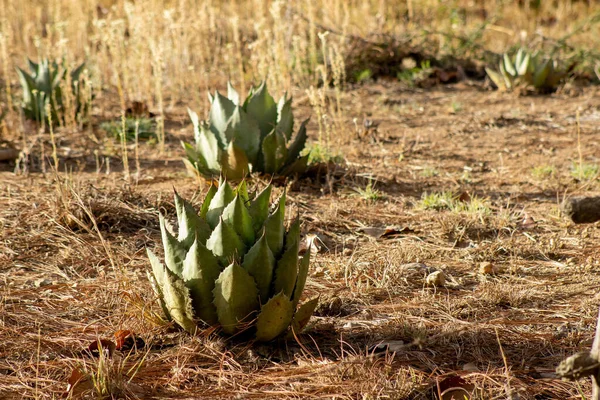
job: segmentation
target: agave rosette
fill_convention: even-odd
[[[67,70],[63,65],[59,64],[55,61],[50,62],[48,59],[43,59],[38,63],[28,60],[29,73],[17,66],[17,71],[23,91],[23,103],[22,107],[25,117],[40,122],[47,121],[46,108],[46,104],[50,104],[52,121],[57,122],[60,115],[64,108],[61,84],[66,78]],[[84,106],[80,100],[80,76],[85,66],[84,62],[70,72],[71,89],[75,102],[75,112],[78,114],[83,111]]]
[[[539,91],[546,91],[555,89],[560,82],[567,76],[567,72],[560,67],[558,61],[549,57],[545,57],[538,52],[532,53],[522,48],[512,57],[507,53],[505,53],[499,63],[499,71],[488,68],[485,69],[489,77],[500,90],[511,90],[520,86],[530,86]]]
[[[175,201],[178,223],[177,236],[169,231],[162,215],[160,221],[164,254],[164,265],[151,250],[147,249],[152,268],[148,275],[165,315],[188,332],[194,332],[199,323],[221,326],[223,332],[230,335],[251,328],[255,330],[255,338],[260,341],[269,341],[292,329],[298,334],[306,324],[318,303],[316,298],[308,301],[298,308],[308,274],[310,251],[299,257],[300,222],[297,217],[286,232],[284,226],[285,192],[270,210],[269,203],[272,189],[271,184],[255,196],[250,196],[244,181],[235,190],[226,182],[221,182],[218,187],[211,186],[199,212],[188,202],[175,193]]]
[[[242,102],[237,91],[228,82],[228,92],[226,97],[217,91],[214,96],[209,94],[211,107],[208,121],[200,121],[196,113],[188,109],[194,128],[195,145],[183,143],[187,158],[183,160],[190,171],[208,177],[223,176],[231,180],[241,179],[250,173],[257,172],[275,175],[286,175],[303,171],[306,167],[308,156],[300,156],[307,140],[306,127],[307,119],[302,123],[297,133],[293,136],[294,120],[292,109],[292,99],[285,95],[276,103],[268,91],[266,81],[256,88],[252,87],[246,99]]]

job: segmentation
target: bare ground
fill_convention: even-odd
[[[204,187],[185,175],[178,139],[192,136],[183,109],[169,115],[167,156],[146,144],[140,145],[140,177],[125,182],[119,156],[103,141],[96,145],[81,133],[58,132],[62,174],[40,173],[39,150],[31,152],[28,174],[14,175],[12,165],[1,164],[0,192],[0,398],[58,398],[65,392],[71,371],[76,367],[95,378],[76,385],[71,395],[81,398],[93,384],[116,398],[240,398],[433,399],[450,387],[456,387],[455,396],[468,390],[472,399],[578,399],[590,393],[590,385],[561,382],[553,372],[560,360],[591,345],[598,305],[599,265],[598,224],[575,225],[559,214],[558,205],[566,195],[600,195],[599,178],[575,180],[570,169],[581,160],[588,164],[600,164],[600,93],[594,88],[545,96],[518,96],[487,91],[476,84],[461,84],[426,90],[412,89],[386,82],[350,89],[342,98],[343,118],[335,138],[347,164],[325,168],[290,183],[289,205],[303,216],[303,234],[317,234],[323,245],[314,260],[306,296],[321,295],[321,305],[300,340],[251,347],[240,341],[222,339],[210,330],[193,337],[160,323],[145,272],[149,268],[144,247],[159,245],[158,211],[173,217],[172,187],[198,202]],[[110,337],[120,328],[135,331],[147,345],[131,353],[117,352],[108,360],[89,357],[83,351],[93,340]],[[451,191],[463,200],[482,199],[486,209],[461,211],[424,209],[420,201],[424,193]],[[443,270],[447,278],[445,286],[426,287],[424,276],[435,270]],[[111,173],[96,173],[95,148],[111,158]],[[492,262],[494,274],[481,274],[480,263]],[[549,174],[531,172],[539,166],[555,166]],[[300,98],[298,103],[307,115],[309,102]],[[577,136],[577,109],[581,126],[580,147]],[[316,140],[316,123],[310,136]]]

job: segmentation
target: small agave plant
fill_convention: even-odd
[[[47,122],[49,117],[46,114],[46,103],[50,104],[52,121],[56,124],[59,120],[59,116],[63,115],[65,107],[61,84],[67,78],[67,70],[62,64],[58,64],[55,60],[51,62],[47,59],[43,59],[38,64],[28,59],[29,73],[22,69],[17,67],[17,71],[23,91],[23,103],[22,108],[26,118],[37,121],[38,123]],[[80,76],[85,66],[85,62],[70,72],[70,76],[72,95],[76,114],[83,112],[85,106],[80,98]]]
[[[563,70],[559,67],[558,61],[551,58],[544,57],[537,52],[531,53],[522,48],[512,57],[506,52],[499,63],[499,72],[486,67],[487,74],[497,87],[501,90],[509,91],[520,86],[531,86],[539,91],[550,91],[556,89],[557,85],[567,76],[567,72]]]
[[[200,121],[196,113],[187,109],[194,126],[195,146],[187,143],[182,143],[187,157],[184,161],[189,171],[208,177],[222,176],[231,180],[241,179],[250,173],[258,172],[274,175],[287,175],[303,171],[306,167],[308,156],[300,156],[307,140],[306,127],[307,119],[302,123],[297,133],[293,136],[294,120],[292,112],[292,99],[284,95],[277,104],[268,91],[265,81],[256,88],[252,87],[246,99],[242,102],[238,93],[228,82],[227,98],[217,91],[214,96],[209,94],[211,107],[208,121]]]
[[[317,297],[298,307],[308,274],[310,250],[299,258],[300,222],[297,217],[287,231],[284,228],[285,192],[269,211],[269,202],[272,189],[270,185],[253,197],[248,194],[244,180],[235,190],[226,182],[221,182],[218,187],[211,186],[199,212],[175,192],[175,202],[179,229],[176,237],[169,230],[162,215],[160,221],[165,258],[164,266],[151,250],[147,250],[153,270],[147,274],[166,316],[192,334],[200,321],[209,325],[220,325],[223,332],[230,335],[252,328],[258,341],[269,341],[285,333],[299,333],[308,321],[317,304]]]

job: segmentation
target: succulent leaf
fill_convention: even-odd
[[[262,228],[269,215],[269,206],[270,198],[272,190],[272,186],[268,185],[259,193],[251,203],[249,210],[249,212],[252,218],[254,230],[258,233]]]
[[[183,261],[186,257],[187,249],[184,244],[178,241],[169,231],[166,226],[164,216],[159,215],[161,233],[165,256],[165,263],[169,270],[181,278],[181,273],[183,266]]]
[[[299,160],[300,154],[304,148],[307,140],[306,125],[309,121],[309,119],[305,119],[302,123],[294,139],[289,148],[286,163],[286,165],[290,165],[294,162]],[[308,156],[304,157],[307,161]]]
[[[267,303],[263,305],[256,321],[256,339],[265,342],[272,340],[285,331],[289,326],[294,315],[294,309],[292,303],[286,295],[281,292],[280,293],[272,297]]]
[[[184,261],[183,266],[182,277],[189,290],[195,315],[200,319],[210,325],[217,323],[217,318],[216,309],[213,303],[213,291],[215,286],[215,282],[221,273],[221,269],[216,258],[203,244],[196,240],[191,247]]]
[[[210,186],[206,194],[199,213],[200,217],[206,220],[206,216],[208,212],[211,203],[214,197],[218,190],[217,186],[211,181]]]
[[[162,288],[164,284],[164,265],[160,261],[156,255],[149,249],[147,249],[147,253],[151,264],[152,270],[147,272],[147,275],[151,283],[152,288],[155,293],[158,297],[159,303],[165,315],[169,321],[172,319],[168,310],[165,303]]]
[[[169,314],[175,322],[188,332],[192,333],[196,330],[196,325],[193,319],[194,318],[191,299],[189,294],[189,290],[185,285],[182,279],[179,278],[166,268],[163,266],[164,272],[163,278],[164,278],[162,289],[163,291],[164,301]]]
[[[207,241],[206,246],[219,260],[222,265],[228,265],[232,259],[240,259],[245,253],[246,247],[243,242],[232,227],[221,219],[221,220]]]
[[[248,116],[246,112],[241,107],[236,106],[230,119],[228,120],[225,135],[239,147],[244,153],[250,163],[255,164],[260,150],[260,130],[258,124],[253,118]]]
[[[255,242],[255,233],[253,227],[252,220],[249,213],[240,196],[237,194],[233,201],[228,204],[225,208],[222,215],[223,221],[227,223],[234,228],[239,237],[250,247]]]
[[[279,256],[283,247],[284,236],[285,232],[284,223],[284,210],[279,204],[274,212],[269,216],[265,222],[266,233],[269,246],[274,255],[277,257]]]
[[[211,104],[211,108],[209,117],[210,125],[210,130],[218,140],[221,149],[225,149],[227,146],[231,138],[226,135],[228,122],[231,117],[234,113],[236,106],[231,100],[221,94],[217,91]]]
[[[268,245],[266,235],[264,232],[260,238],[249,250],[244,257],[242,266],[255,280],[258,290],[260,301],[264,303],[269,297],[270,290],[273,277],[273,272],[275,267],[276,261],[274,256]]]
[[[288,298],[292,297],[298,274],[298,251],[299,243],[297,242],[286,250],[278,261],[276,266],[273,293],[279,293],[281,290]]]
[[[285,236],[285,246],[286,250],[299,243],[300,239],[300,220],[298,215],[290,226]]]
[[[222,153],[221,166],[222,164],[225,175],[231,179],[243,179],[250,171],[249,162],[244,151],[231,141],[227,148],[227,152]]]
[[[298,272],[293,294],[292,299],[295,308],[300,300],[307,280],[312,246],[312,243],[310,243],[307,250],[302,257],[299,263]]]
[[[233,334],[239,329],[240,323],[250,319],[258,307],[258,292],[253,278],[249,275],[247,271],[236,263],[232,263],[226,268],[221,273],[215,283],[215,287],[213,291],[214,297],[214,303],[216,307],[219,322],[223,330],[227,334]]]
[[[304,328],[308,323],[318,304],[319,297],[316,297],[304,303],[300,307],[296,312],[292,321],[290,335],[287,336],[293,337],[293,335],[301,333]]]
[[[277,105],[271,95],[268,93],[266,81],[263,81],[260,86],[253,90],[247,101],[244,108],[246,112],[256,120],[260,129],[261,135],[261,140],[275,128],[277,119]]]
[[[288,150],[286,146],[286,140],[284,135],[280,132],[276,130],[273,130],[265,137],[262,143],[262,152],[264,167],[264,172],[274,174],[278,172],[285,164],[288,158]]]
[[[179,228],[178,236],[177,240],[182,243],[186,243],[188,248],[194,240],[197,239],[204,244],[210,235],[211,231],[208,225],[198,214],[192,205],[187,201],[179,196],[177,192],[175,192],[175,203]]]
[[[231,84],[228,80],[227,87],[228,92],[227,97],[237,106],[241,105],[240,104],[240,96],[239,94]]]
[[[276,130],[284,134],[287,141],[291,140],[292,133],[293,131],[294,119],[292,111],[292,98],[289,99],[285,96],[280,99],[278,106],[278,113]]]
[[[210,202],[206,216],[206,220],[211,228],[215,228],[219,222],[220,218],[225,207],[234,199],[235,195],[230,185],[226,182],[222,183],[224,184],[220,184],[216,192]]]

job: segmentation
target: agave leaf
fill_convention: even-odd
[[[270,198],[272,190],[272,185],[269,185],[262,190],[255,198],[250,205],[249,212],[252,218],[254,230],[257,234],[261,230],[263,226],[269,215],[269,206]]]
[[[221,273],[215,283],[215,287],[213,291],[214,301],[217,311],[218,318],[223,330],[226,334],[234,334],[239,328],[240,323],[252,317],[252,313],[258,308],[258,293],[254,279],[250,276],[246,270],[237,264],[233,263],[226,268]]]
[[[504,63],[501,61],[499,65],[500,69],[500,73],[504,80],[504,87],[508,90],[512,89],[513,85],[513,77],[507,73],[507,72],[504,66]]]
[[[236,105],[226,97],[222,95],[217,91],[212,102],[209,116],[210,126],[210,130],[218,140],[219,144],[222,149],[226,148],[231,138],[226,136],[227,124],[236,109]]]
[[[306,171],[308,163],[309,156],[308,154],[299,158],[298,158],[293,162],[282,170],[281,170],[280,174],[285,176],[297,174],[301,174]]]
[[[184,244],[178,241],[169,231],[166,227],[164,216],[159,215],[159,220],[165,256],[165,263],[169,270],[181,278],[181,274],[183,266],[183,261],[186,256],[187,250]]]
[[[260,144],[261,136],[259,127],[256,121],[251,117],[240,107],[236,106],[231,118],[227,121],[226,134],[230,141],[234,141],[238,147],[242,149],[246,155],[250,163],[254,164],[256,162],[260,148]]]
[[[273,130],[265,137],[262,143],[262,154],[264,165],[263,171],[270,174],[277,173],[285,164],[288,158],[288,153],[285,136],[280,132]]]
[[[520,61],[517,65],[517,74],[520,76],[526,76],[529,70],[530,59],[531,57],[530,53],[527,52],[526,54],[522,55],[522,59]]]
[[[195,240],[186,257],[183,264],[182,277],[191,294],[192,304],[196,316],[208,324],[212,325],[217,322],[217,316],[216,309],[213,303],[213,291],[215,286],[215,282],[221,273],[221,269],[215,256],[201,243],[197,240]]]
[[[206,220],[211,228],[215,228],[219,222],[221,216],[224,208],[232,201],[235,197],[233,190],[226,180],[224,183],[220,184],[216,192],[211,200],[206,213]]]
[[[223,172],[228,179],[236,180],[244,178],[250,171],[248,159],[244,151],[235,144],[232,140],[227,147],[227,152],[222,153],[221,165],[223,166]]]
[[[287,141],[291,140],[293,130],[294,120],[291,103],[292,103],[292,99],[287,99],[287,96],[283,96],[280,100],[278,104],[278,113],[276,130],[284,134]]]
[[[285,331],[289,326],[294,315],[294,309],[292,303],[286,295],[280,292],[263,305],[256,321],[256,339],[265,342],[272,340]]]
[[[250,249],[246,254],[243,261],[242,266],[255,280],[261,302],[268,300],[276,261],[268,245],[268,244],[265,232],[264,231],[260,238]]]
[[[221,167],[220,161],[222,157],[223,150],[219,146],[218,140],[208,127],[202,123],[199,127],[195,127],[196,133],[196,149],[204,159],[209,170],[220,171]]]
[[[207,223],[200,217],[193,206],[187,201],[179,196],[175,190],[175,204],[177,213],[179,229],[178,236],[178,241],[189,245],[197,238],[203,245],[206,241],[211,234],[211,230]]]
[[[278,293],[282,290],[288,298],[292,297],[298,274],[298,251],[299,243],[297,242],[286,250],[278,261],[276,266],[273,293]]]
[[[239,195],[242,201],[243,201],[244,205],[248,206],[250,205],[249,192],[248,194],[247,184],[245,180],[242,180],[238,185],[237,189],[236,189],[238,197]]]
[[[36,74],[38,69],[38,63],[33,62],[32,60],[28,58],[28,64],[31,74]]]
[[[306,302],[297,310],[295,314],[291,325],[292,329],[289,334],[287,338],[293,338],[294,333],[298,334],[302,331],[309,321],[317,306],[319,298],[316,297]]]
[[[245,254],[246,248],[243,242],[232,227],[221,219],[221,220],[207,241],[206,246],[219,260],[222,265],[228,265],[232,259],[240,259],[243,254]]]
[[[550,60],[545,60],[539,65],[538,69],[534,72],[533,79],[533,85],[535,88],[539,88],[543,87],[546,80],[550,72],[551,64]]]
[[[191,167],[197,171],[192,171],[192,176],[195,176],[199,173],[205,176],[211,176],[215,173],[209,169],[206,161],[204,157],[191,145],[185,142],[181,142],[186,154],[187,159],[182,159],[188,168],[188,163]]]
[[[227,96],[236,106],[240,106],[240,96],[239,94],[231,84],[232,83],[228,81],[227,86],[228,91]]]
[[[515,77],[517,75],[516,72],[515,68],[507,52],[503,56],[503,64],[506,71],[511,77]]]
[[[505,81],[503,76],[497,72],[491,69],[486,67],[485,70],[487,74],[499,90],[506,90],[506,88]]]
[[[209,92],[207,92],[207,97],[209,101],[210,105],[211,103],[211,106],[214,100],[214,96]]]
[[[309,121],[309,119],[305,119],[302,123],[293,141],[290,145],[286,162],[287,167],[296,161],[297,161],[300,154],[304,149],[307,140],[306,125]],[[308,157],[305,158],[308,160]]]
[[[165,302],[162,288],[164,284],[164,274],[165,268],[158,258],[151,250],[147,248],[147,253],[153,270],[146,273],[151,283],[152,288],[155,293],[158,297],[159,303],[168,321],[172,319]]]
[[[211,202],[218,190],[217,188],[211,180],[211,184],[206,194],[200,210],[200,217],[206,220],[206,216],[209,209],[210,205]]]
[[[290,226],[285,236],[285,246],[286,250],[298,243],[299,243],[300,239],[300,220],[298,215],[296,217]]]
[[[295,285],[292,300],[295,308],[300,300],[307,280],[310,261],[311,251],[312,247],[312,243],[310,243],[307,250],[302,257],[299,263],[297,279]]]
[[[266,233],[269,246],[276,258],[280,255],[283,245],[285,231],[284,224],[284,220],[285,210],[283,205],[283,207],[279,203],[274,212],[269,216],[265,222]]]
[[[193,320],[194,316],[193,315],[192,302],[190,297],[189,290],[185,285],[182,279],[179,278],[166,268],[163,267],[164,274],[163,275],[164,280],[162,288],[164,297],[165,304],[169,314],[175,322],[188,332],[192,333],[196,330],[196,325]]]
[[[71,81],[74,83],[78,81],[82,72],[84,71],[85,66],[85,62],[83,63],[71,71],[70,76],[71,74]]]
[[[253,227],[252,220],[250,215],[240,196],[237,194],[233,201],[223,210],[222,217],[223,221],[231,225],[242,240],[250,247],[255,242],[255,233]]]
[[[271,95],[268,93],[266,81],[263,81],[252,93],[247,100],[247,103],[244,108],[246,112],[256,120],[260,129],[261,135],[261,140],[275,128],[277,119],[277,105]]]

